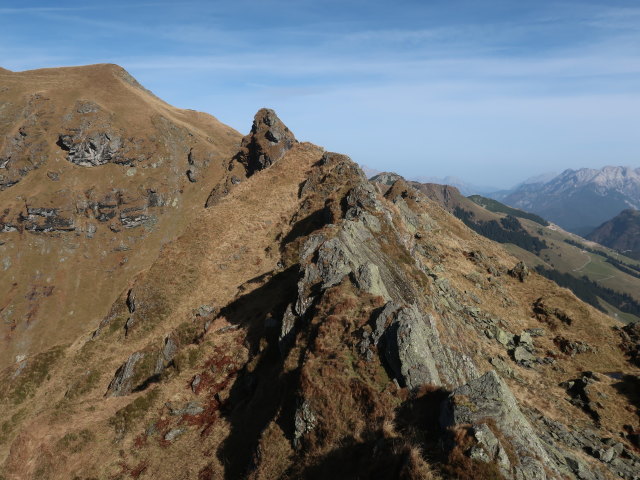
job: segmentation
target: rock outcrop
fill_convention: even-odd
[[[251,131],[248,135],[243,138],[241,150],[235,158],[245,166],[248,177],[256,172],[268,167],[281,158],[297,141],[293,134],[279,118],[273,110],[264,108],[258,111],[255,116]]]
[[[131,162],[122,156],[123,141],[121,137],[111,132],[101,132],[85,136],[80,132],[73,134],[63,134],[59,136],[58,145],[64,150],[68,152],[67,157],[68,161],[77,165],[88,167],[92,167],[112,162],[126,164]]]
[[[496,458],[503,473],[509,478],[522,479],[545,479],[550,478],[544,470],[549,470],[556,475],[560,474],[559,468],[549,456],[533,428],[518,406],[517,401],[504,381],[495,372],[491,371],[484,375],[454,390],[443,411],[441,421],[444,427],[469,424],[473,426],[478,443],[492,461]],[[515,450],[517,457],[512,466],[504,448]],[[493,433],[489,426],[494,427],[497,431]]]

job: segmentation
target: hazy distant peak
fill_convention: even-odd
[[[393,185],[396,181],[404,179],[403,177],[395,173],[391,172],[381,172],[371,178],[371,182],[372,181],[386,185]]]
[[[557,172],[549,172],[530,177],[523,181],[522,184],[526,185],[533,184],[542,183],[546,183],[552,180],[559,175]]]
[[[368,166],[364,164],[359,164],[360,168],[362,169],[365,174],[367,178],[371,178],[383,172],[381,172],[381,171]]]
[[[600,169],[594,169],[586,168],[575,170],[568,169],[554,179],[553,183],[570,185],[579,187],[590,183],[600,187],[616,189],[624,188],[630,185],[640,185],[640,169],[634,169],[628,166],[606,166]]]
[[[522,184],[503,198],[504,202],[511,206],[533,212],[575,233],[584,234],[611,218],[622,210],[631,207],[636,208],[640,207],[640,169],[626,166],[606,166],[600,169],[584,168],[575,170],[568,169],[546,183]]]

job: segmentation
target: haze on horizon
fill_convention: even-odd
[[[109,62],[123,66],[145,86],[172,105],[206,111],[242,132],[247,132],[253,115],[261,106],[273,107],[298,137],[349,155],[356,161],[378,170],[392,170],[409,177],[458,177],[471,183],[505,188],[544,172],[584,167],[599,168],[605,165],[640,166],[640,8],[634,1],[601,2],[568,0],[564,2],[461,1],[265,0],[165,2],[83,1],[7,1],[0,6],[0,66],[14,70]]]

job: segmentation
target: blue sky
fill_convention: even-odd
[[[572,168],[623,165],[640,166],[640,3],[636,1],[463,1],[257,0],[172,2],[12,1],[0,1],[0,66],[13,70],[107,62],[120,64],[149,89],[175,106],[209,112],[242,132],[248,131],[254,112],[263,105],[275,108],[299,139],[311,141],[331,150],[349,154],[354,160],[380,170],[393,170],[409,177],[454,175],[473,183],[506,187],[535,174]]]

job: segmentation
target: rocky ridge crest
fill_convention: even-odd
[[[348,157],[292,140],[286,129],[275,146],[265,132],[283,123],[269,110],[261,111],[241,152],[223,163],[245,176],[230,189],[219,189],[215,202],[201,211],[180,237],[167,244],[150,266],[124,286],[107,314],[94,320],[93,333],[47,354],[46,369],[41,376],[43,357],[32,356],[2,372],[5,441],[0,451],[8,478],[34,478],[44,470],[52,476],[83,474],[121,478],[174,478],[167,461],[189,478],[352,478],[358,475],[380,478],[481,478],[534,479],[635,477],[640,462],[633,443],[634,414],[619,407],[633,405],[615,379],[603,373],[585,374],[596,366],[606,372],[634,373],[623,353],[610,347],[563,355],[554,342],[558,336],[576,341],[621,342],[612,320],[578,301],[568,292],[528,270],[494,243],[479,237],[400,177],[383,189],[371,183]],[[20,458],[54,446],[62,453],[59,459],[44,455],[29,464]],[[79,437],[92,453],[76,445]]]

